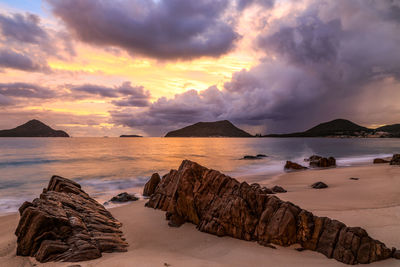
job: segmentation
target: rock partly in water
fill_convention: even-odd
[[[102,252],[123,252],[127,251],[127,244],[120,229],[121,223],[114,218],[103,206],[93,199],[81,189],[80,185],[73,181],[57,176],[53,176],[50,181],[47,189],[44,189],[42,194],[31,202],[25,202],[19,209],[21,217],[15,233],[17,236],[17,249],[16,254],[22,256],[31,256],[36,258],[39,262],[58,261],[74,262],[95,259],[101,257]]]
[[[285,193],[288,191],[283,188],[283,187],[275,185],[276,186],[272,187],[272,191],[275,193]]]
[[[333,157],[331,157],[327,158],[316,155],[312,155],[312,156],[305,160],[309,162],[310,167],[319,168],[333,167],[336,166],[336,159]]]
[[[143,192],[143,196],[150,196],[154,193],[157,186],[161,180],[161,179],[158,173],[154,173],[151,177],[149,181],[145,184]]]
[[[288,161],[286,161],[286,163],[284,167],[285,170],[303,170],[308,168],[294,162]]]
[[[132,194],[126,193],[128,192],[124,192],[119,194],[118,195],[111,198],[110,201],[111,202],[118,203],[122,203],[131,201],[135,201],[139,200],[139,198]]]
[[[324,183],[320,181],[318,182],[317,182],[311,185],[312,188],[317,189],[321,189],[326,188],[329,186]]]
[[[400,165],[400,154],[394,154],[390,162],[390,165]]]
[[[268,157],[268,156],[263,154],[259,154],[255,156],[251,155],[246,155],[242,158],[245,159],[252,160],[256,159],[260,159]]]
[[[306,249],[320,252],[330,258],[349,264],[368,263],[392,257],[392,251],[379,241],[372,239],[363,228],[355,227],[349,227],[338,221],[325,217],[319,217],[289,202],[282,201],[275,196],[264,193],[260,186],[250,185],[245,182],[241,183],[236,180],[217,171],[205,168],[194,162],[184,160],[178,170],[172,170],[163,178],[146,206],[167,211],[167,219],[174,219],[173,223],[192,222],[201,231],[221,236],[229,236],[250,241],[252,240],[262,244],[274,244],[284,246],[299,244]]]
[[[373,160],[374,165],[375,164],[379,164],[388,163],[391,161],[389,160],[388,160],[380,158],[377,158]]]

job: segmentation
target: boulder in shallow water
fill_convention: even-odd
[[[118,195],[111,198],[110,201],[115,203],[122,203],[131,201],[135,201],[139,200],[139,198],[132,194],[128,194],[127,192],[125,192],[118,194]]]
[[[95,259],[101,257],[102,252],[122,252],[127,251],[127,244],[120,229],[121,223],[112,216],[110,212],[81,189],[80,185],[73,181],[57,176],[53,176],[50,181],[47,189],[44,189],[42,194],[31,202],[26,202],[21,206],[19,210],[21,217],[15,233],[17,236],[17,255],[22,256],[31,256],[36,258],[39,262],[58,261],[76,262]]]
[[[390,165],[400,165],[400,154],[394,154],[390,162]]]
[[[336,166],[336,159],[333,157],[329,157],[327,158],[316,155],[313,155],[306,160],[307,162],[308,160],[310,167],[324,168],[328,167],[332,167]]]
[[[285,170],[303,170],[308,168],[294,162],[288,161],[286,161],[286,163],[284,167]]]
[[[386,160],[381,158],[377,158],[373,160],[374,165],[375,164],[379,164],[388,163],[390,162],[390,160]]]
[[[143,192],[143,196],[151,196],[154,192],[157,186],[161,180],[161,179],[158,173],[154,173],[151,177],[149,181],[145,184]]]
[[[220,236],[229,236],[250,241],[256,241],[261,244],[274,244],[284,246],[297,244],[306,249],[320,252],[328,257],[348,264],[367,263],[386,259],[392,256],[392,250],[388,248],[382,243],[371,238],[366,231],[358,227],[349,227],[338,221],[325,217],[319,217],[289,202],[283,201],[273,195],[266,194],[259,185],[255,184],[242,183],[215,170],[208,169],[194,162],[184,160],[178,170],[172,170],[163,178],[146,206],[167,211],[166,216],[174,226],[178,226],[184,222],[190,222],[196,225],[198,230]]]
[[[263,154],[257,154],[256,156],[250,155],[245,155],[243,158],[243,159],[252,160],[260,159],[268,157],[267,155]]]

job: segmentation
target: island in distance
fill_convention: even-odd
[[[12,129],[4,130],[0,130],[0,137],[69,137],[69,135],[65,132],[61,130],[55,130],[38,120],[34,119],[33,119],[24,124]]]
[[[132,138],[139,137],[144,137],[140,135],[120,135],[120,138],[127,138],[134,137]]]
[[[199,122],[189,126],[173,131],[167,133],[164,137],[253,137],[250,134],[240,129],[233,125],[230,121],[226,120],[211,122]]]
[[[377,138],[381,138],[400,137],[400,124],[387,125],[374,129],[367,128],[354,123],[348,120],[342,119],[338,119],[323,123],[322,123],[306,131],[302,132],[291,133],[285,134],[269,134],[262,137],[358,137]]]

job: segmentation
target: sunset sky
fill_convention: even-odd
[[[122,134],[139,134],[147,136],[160,136],[169,131],[200,121],[229,120],[253,134],[301,131],[321,122],[344,117],[362,125],[372,127],[400,122],[400,0],[172,0],[0,0],[0,129],[12,128],[35,117],[56,129],[63,129],[73,136],[118,136]]]

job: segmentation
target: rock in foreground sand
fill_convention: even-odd
[[[283,201],[276,197],[264,193],[260,186],[251,186],[245,182],[241,183],[217,171],[208,169],[190,161],[183,161],[178,171],[173,169],[162,179],[155,192],[146,205],[150,207],[167,211],[167,217],[172,225],[177,226],[186,221],[195,224],[200,231],[222,236],[229,236],[250,241],[253,240],[263,244],[271,243],[284,246],[295,244],[300,244],[303,248],[319,252],[327,256],[347,264],[368,263],[389,258],[393,255],[392,250],[386,247],[382,242],[372,239],[363,228],[355,227],[348,227],[339,221],[324,217],[319,217],[289,202]]]
[[[53,176],[50,181],[47,189],[44,189],[42,194],[31,203],[26,201],[19,209],[21,217],[15,234],[17,235],[17,255],[35,257],[39,262],[58,261],[65,261],[74,262],[95,259],[101,257],[101,252],[122,252],[127,251],[128,244],[124,241],[123,234],[119,229],[122,225],[103,206],[93,199],[81,189],[80,185],[70,180],[57,176]]]

